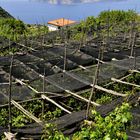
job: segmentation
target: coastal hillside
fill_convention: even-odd
[[[0,18],[13,18],[10,14],[1,7],[0,8]]]
[[[52,27],[58,25],[58,30],[49,32],[47,24],[42,25],[38,24],[27,24],[20,20],[15,18],[0,18],[0,139],[11,139],[50,140],[140,140],[140,18],[136,12],[132,10],[125,11],[119,10],[108,10],[100,13],[97,17],[91,16],[81,21],[77,24],[67,26],[69,19],[57,19],[47,23],[51,23]]]

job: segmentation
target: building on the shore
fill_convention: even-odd
[[[76,23],[77,22],[72,20],[61,18],[59,19],[53,20],[48,22],[48,25],[49,31],[53,31],[58,30],[63,27],[68,26],[70,26]]]

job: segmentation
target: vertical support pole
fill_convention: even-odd
[[[63,69],[64,73],[66,70],[67,56],[67,46],[69,43],[69,37],[68,30],[69,32],[68,25],[67,27],[66,25],[66,30],[65,41],[64,46],[65,44],[64,49],[64,65]],[[67,25],[69,24],[69,20],[68,19]]]
[[[110,19],[109,15],[110,17],[109,11],[111,10],[108,10],[107,25],[107,49],[110,48],[110,28],[109,30],[110,26]]]
[[[85,32],[85,25],[84,25],[86,21],[84,21],[84,22],[81,28],[82,28],[82,32],[81,30],[82,35],[80,39],[80,44],[78,48],[79,53],[80,51],[80,50],[83,45],[84,41],[82,40],[84,40]]]
[[[136,38],[136,33],[133,33],[133,38],[132,42],[131,49],[130,57],[133,57],[135,44]]]
[[[46,33],[45,30],[46,30],[45,24],[43,25],[43,35],[42,35],[42,41],[41,41],[41,44],[43,46],[44,43],[44,40],[45,40],[45,33]],[[43,48],[44,48],[44,47]]]
[[[8,44],[9,42],[8,46],[9,44],[9,50],[10,52],[10,47],[11,41],[10,38]]]
[[[13,55],[12,55],[10,67],[9,78],[9,99],[8,100],[9,104],[8,102],[9,106],[9,127],[8,125],[9,129],[9,132],[11,132],[12,128],[12,123],[11,110],[11,101],[12,87],[12,75],[13,61]]]
[[[98,56],[98,62],[97,67],[95,73],[95,75],[93,75],[93,85],[89,99],[87,107],[86,116],[86,120],[88,118],[89,114],[90,107],[92,98],[94,96],[95,99],[95,86],[97,83],[99,73],[100,63],[101,51],[100,49]]]
[[[64,51],[64,65],[63,69],[65,73],[66,68],[66,64],[67,54],[66,55],[67,51],[66,48],[67,50],[66,46],[66,42],[65,41],[65,45],[64,48],[65,46]]]
[[[44,108],[45,102],[44,104],[44,99],[42,99],[42,121],[44,117],[44,110],[45,106]],[[43,94],[45,91],[45,67],[44,69],[43,82]]]
[[[134,50],[134,69],[136,69],[136,62],[137,64],[136,59],[136,52]]]
[[[134,24],[132,20],[130,27],[132,28],[130,28],[129,39],[129,40],[128,48],[129,50],[132,45],[132,38],[133,34]]]
[[[25,46],[29,45],[27,43],[27,35],[25,31],[23,35],[24,36],[24,40]]]

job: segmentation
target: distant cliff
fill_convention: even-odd
[[[1,7],[0,8],[0,18],[13,18],[10,14]]]

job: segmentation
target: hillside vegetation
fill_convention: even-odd
[[[13,18],[10,14],[1,7],[0,8],[0,18]]]

